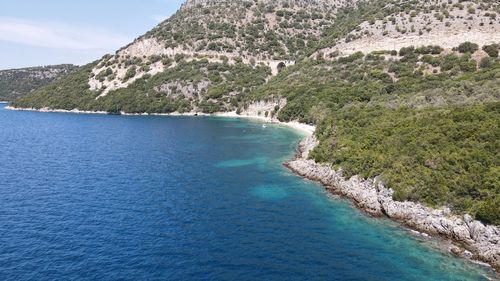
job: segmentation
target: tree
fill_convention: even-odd
[[[464,72],[473,72],[477,70],[476,63],[477,62],[473,60],[470,60],[466,61],[461,61],[459,64],[460,70]]]
[[[485,57],[481,59],[479,66],[481,68],[488,68],[492,66],[493,64],[493,59],[489,57]]]
[[[490,45],[486,45],[482,47],[483,51],[485,51],[490,57],[494,57],[494,58],[498,57],[498,45],[496,44],[492,44]]]
[[[135,77],[136,73],[137,73],[136,66],[133,66],[129,68],[126,73],[123,79],[125,81],[129,80],[130,78]]]
[[[500,196],[498,196],[494,199],[490,199],[483,202],[477,212],[476,217],[478,219],[486,223],[499,225],[500,223]]]
[[[461,53],[473,53],[478,50],[478,45],[474,43],[468,42],[468,41],[459,45],[458,50]]]

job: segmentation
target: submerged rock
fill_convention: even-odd
[[[438,235],[458,243],[461,247],[454,246],[449,249],[453,254],[472,258],[489,264],[500,271],[500,228],[488,224],[487,226],[467,215],[460,217],[452,215],[448,208],[438,209],[433,209],[418,203],[394,201],[392,197],[394,190],[387,188],[378,178],[365,180],[357,176],[353,176],[349,179],[343,177],[341,171],[335,171],[330,165],[317,163],[313,160],[308,159],[309,153],[318,143],[315,137],[311,136],[302,141],[299,145],[299,151],[296,158],[284,164],[292,171],[306,178],[320,182],[331,192],[342,195],[352,200],[360,209],[374,216],[386,216],[420,232],[432,235]]]

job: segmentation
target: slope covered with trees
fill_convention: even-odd
[[[54,65],[56,66],[33,67],[29,68],[5,70],[0,70],[0,101],[10,101],[19,98],[40,87],[48,84],[56,79],[57,79],[78,68],[73,65]]]
[[[312,157],[318,162],[332,163],[335,168],[342,168],[346,176],[359,175],[366,178],[379,176],[390,187],[394,189],[396,199],[424,202],[431,206],[449,206],[457,212],[468,212],[489,223],[500,224],[500,69],[500,63],[495,60],[476,69],[476,62],[471,59],[469,54],[453,55],[422,55],[405,49],[403,58],[390,62],[383,58],[386,54],[356,54],[330,62],[310,61],[287,69],[272,81],[253,92],[253,99],[262,99],[278,96],[287,98],[287,104],[278,114],[278,118],[283,121],[297,120],[317,124],[316,134],[321,144],[312,152]],[[439,66],[440,71],[428,71]]]

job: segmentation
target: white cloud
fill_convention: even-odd
[[[101,30],[85,28],[62,23],[37,22],[19,19],[0,18],[0,41],[15,43],[31,46],[61,49],[78,50],[113,50],[131,41],[129,38]]]

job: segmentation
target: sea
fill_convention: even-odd
[[[3,103],[0,107],[0,280],[485,280],[496,277],[492,270],[455,257],[440,248],[437,241],[415,235],[389,220],[372,218],[359,211],[347,201],[330,195],[319,185],[292,174],[281,164],[293,156],[303,133],[278,125],[267,125],[247,119],[206,117],[127,116],[9,111]]]

